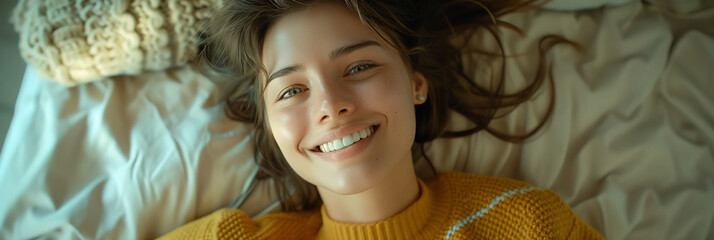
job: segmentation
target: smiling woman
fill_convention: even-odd
[[[264,99],[281,99],[276,102],[266,101],[265,106],[268,126],[273,130],[272,134],[289,165],[304,180],[315,185],[327,211],[333,219],[348,222],[373,222],[394,215],[416,199],[419,192],[410,149],[415,135],[415,118],[414,105],[425,101],[415,99],[417,95],[426,96],[428,87],[424,78],[420,73],[411,71],[400,57],[399,51],[360,21],[358,17],[345,7],[330,2],[309,6],[278,19],[267,31],[263,44],[262,61],[268,73],[276,69],[296,69],[265,84]],[[370,136],[354,144],[352,136],[360,131],[370,132]],[[335,150],[329,152],[315,151],[318,145],[324,145]],[[285,90],[302,89],[299,93],[286,98]]]
[[[502,78],[493,90],[480,87],[463,74],[459,49],[450,44],[446,34],[454,29],[473,28],[495,29],[499,26],[509,26],[495,18],[526,6],[531,2],[509,1],[478,2],[460,1],[447,2],[375,1],[241,1],[227,1],[225,7],[214,15],[205,30],[204,63],[236,85],[228,100],[231,112],[237,120],[254,122],[258,162],[264,177],[274,178],[286,213],[271,214],[252,220],[240,210],[222,210],[177,229],[166,237],[213,238],[228,237],[270,239],[372,239],[479,239],[568,238],[581,239],[602,238],[599,234],[578,218],[553,191],[536,189],[525,183],[512,180],[455,173],[441,173],[426,183],[417,177],[414,168],[414,158],[423,143],[439,137],[453,137],[486,130],[505,140],[520,141],[531,135],[542,126],[520,136],[508,136],[487,128],[497,109],[513,106],[528,99],[544,80],[544,72],[539,72],[532,84],[516,94],[503,94]],[[445,131],[446,112],[452,110],[460,113],[472,121],[476,127],[455,132]],[[503,57],[503,49],[497,49],[494,58]],[[295,195],[291,197],[288,185],[296,188]],[[555,37],[556,42],[568,42]]]

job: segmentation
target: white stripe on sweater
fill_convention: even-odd
[[[532,187],[526,187],[528,188],[510,190],[492,199],[488,206],[480,209],[473,214],[462,219],[455,223],[447,232],[446,239],[450,239],[453,234],[457,231],[463,226],[473,221],[474,221],[488,213],[490,210],[502,201],[514,195],[521,194],[536,189]]]

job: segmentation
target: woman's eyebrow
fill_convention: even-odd
[[[378,42],[371,40],[364,40],[366,41],[362,41],[344,46],[332,51],[329,55],[329,59],[332,61],[341,56],[346,55],[359,49],[365,47],[374,45],[378,46],[382,47],[381,46]]]
[[[344,46],[334,50],[329,54],[330,61],[333,61],[337,58],[348,54],[362,48],[370,46],[382,46],[378,42],[371,40],[366,40]],[[294,72],[303,70],[305,66],[301,65],[292,65],[281,69],[271,74],[266,81],[266,85],[276,78],[284,76]]]
[[[286,67],[279,70],[271,74],[268,79],[266,83],[266,86],[271,81],[276,78],[289,74],[293,72],[299,71],[304,69],[305,68],[301,65],[292,65],[287,67]]]

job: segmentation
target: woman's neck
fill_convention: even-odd
[[[368,223],[380,221],[395,215],[410,205],[419,198],[420,193],[417,179],[411,159],[404,161],[400,161],[400,166],[396,166],[395,171],[387,175],[374,186],[366,190],[359,193],[347,195],[337,194],[328,190],[318,188],[328,216],[335,221],[351,223]]]

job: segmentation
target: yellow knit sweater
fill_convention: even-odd
[[[223,209],[178,228],[162,238],[175,239],[604,239],[600,234],[576,216],[567,204],[562,201],[557,194],[550,190],[539,190],[528,184],[504,178],[477,176],[463,173],[450,172],[439,175],[427,183],[419,182],[421,194],[417,201],[396,215],[378,222],[366,224],[353,224],[336,222],[327,216],[324,207],[318,210],[300,212],[269,214],[254,220],[238,209]]]

